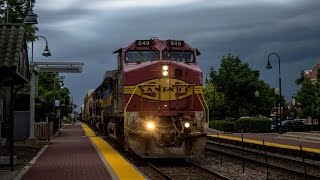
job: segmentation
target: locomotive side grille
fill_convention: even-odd
[[[182,76],[182,70],[180,69],[175,69],[174,73],[174,77],[177,78],[181,78]]]

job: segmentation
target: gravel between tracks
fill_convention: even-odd
[[[302,157],[297,157],[289,156],[281,154],[277,154],[268,152],[267,154],[276,156],[277,157],[268,156],[268,164],[270,164],[281,167],[285,167],[285,168],[297,171],[304,173],[304,166],[302,162]],[[244,152],[241,150],[234,149],[222,146],[207,143],[207,147],[210,148],[217,149],[217,150],[233,154],[239,156],[243,156],[247,158],[261,162],[265,163],[265,156],[261,155],[259,155],[247,152]],[[307,173],[311,175],[318,176],[320,177],[320,162],[308,159],[305,160],[306,164]],[[262,151],[250,149],[246,148],[246,149],[251,150],[258,152],[262,152]],[[314,166],[308,165],[309,163],[314,165]],[[286,159],[292,159],[292,161],[288,160]],[[282,158],[287,158],[285,159],[280,159]],[[301,162],[296,162],[296,161],[300,161]],[[280,158],[275,158],[278,157]]]

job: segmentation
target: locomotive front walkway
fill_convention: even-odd
[[[99,180],[97,179],[105,180],[112,179],[112,177],[108,171],[104,163],[101,159],[95,148],[90,141],[89,137],[85,136],[85,133],[80,125],[67,125],[61,130],[59,137],[54,137],[45,151],[39,157],[36,162],[22,178],[24,180],[50,180],[48,179],[57,180],[73,180],[92,179]]]

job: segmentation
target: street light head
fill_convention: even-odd
[[[42,55],[43,56],[47,57],[50,56],[51,56],[51,54],[49,50],[47,44],[45,48],[45,49]]]
[[[34,24],[38,24],[37,19],[38,15],[33,13],[32,9],[30,8],[27,15],[26,16],[24,20],[25,25],[26,24],[30,24],[30,25]]]
[[[254,93],[255,97],[259,97],[259,91],[257,89]]]
[[[280,95],[280,89],[279,88],[275,88],[275,90],[274,90],[276,95],[278,95],[276,96]]]
[[[296,102],[295,98],[292,98],[292,105],[295,106]]]
[[[272,69],[272,66],[269,60],[269,58],[267,64],[266,69],[270,70],[268,69]]]

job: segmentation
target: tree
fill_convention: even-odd
[[[226,110],[224,102],[224,94],[216,91],[216,87],[211,83],[207,83],[207,84],[204,89],[204,95],[209,108],[210,115],[210,119],[212,120],[216,119],[220,119],[220,117],[223,117],[225,113],[226,114],[225,110]]]
[[[23,23],[23,21],[27,14],[30,6],[29,0],[9,0],[5,1],[0,1],[0,23]],[[39,29],[35,26],[25,26],[26,30],[27,37],[27,41],[31,41],[35,39],[35,32]],[[35,1],[35,0],[32,0],[32,4],[34,7]],[[7,13],[7,10],[9,10],[9,13]]]
[[[275,103],[274,92],[266,83],[259,79],[259,71],[251,69],[247,63],[242,63],[239,57],[233,56],[229,54],[229,55],[222,57],[220,68],[218,72],[211,68],[210,75],[210,81],[216,88],[217,93],[223,94],[223,115],[226,117],[232,117],[237,119],[242,116],[253,116],[259,114],[269,116],[271,110]],[[208,99],[210,105],[211,107],[211,95],[205,95],[210,98]],[[259,91],[259,96],[255,98],[255,91]]]
[[[318,69],[317,77],[316,81],[312,81],[310,78],[306,77],[302,74],[301,75],[296,81],[297,85],[300,85],[300,88],[298,92],[297,91],[296,99],[301,105],[301,111],[299,115],[301,117],[306,117],[311,116],[312,118],[315,117],[320,117],[320,96],[319,98],[320,92],[320,73]]]
[[[60,77],[58,73],[39,73],[39,77],[38,90],[39,98],[43,100],[47,105],[48,103],[50,108],[42,109],[42,114],[46,114],[53,111],[54,101],[55,100],[60,100],[60,102],[61,108],[60,106],[62,116],[67,116],[68,113],[72,111],[72,107],[68,106],[70,103],[70,92],[68,88],[62,86],[63,84],[63,80],[61,76]],[[41,110],[41,106],[42,105],[38,104],[39,110]]]

